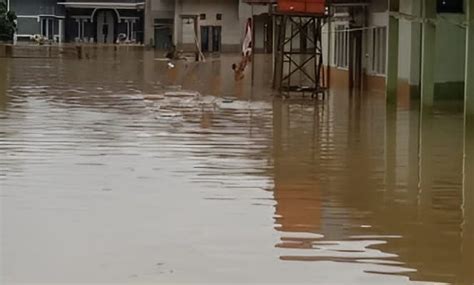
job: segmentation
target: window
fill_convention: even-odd
[[[372,30],[372,38],[371,40],[372,44],[371,55],[371,69],[372,73],[379,74],[385,74],[386,65],[387,35],[387,27],[377,27]]]
[[[437,12],[440,13],[463,13],[463,11],[464,5],[463,0],[437,0]]]
[[[222,21],[222,14],[218,13],[217,15],[216,13],[216,20],[220,21],[221,19]]]
[[[200,14],[200,20],[206,20],[206,14],[202,13],[204,14]]]
[[[49,39],[53,39],[54,33],[55,23],[54,19],[48,18],[42,18],[41,21],[41,35],[46,38]]]
[[[349,44],[349,33],[347,30],[346,26],[342,25],[338,25],[337,27],[336,25],[335,42],[335,57],[334,61],[336,66],[342,68],[347,68],[348,66]]]

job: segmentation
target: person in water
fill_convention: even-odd
[[[248,63],[251,62],[251,58],[250,53],[248,50],[245,55],[243,55],[241,60],[238,65],[234,63],[232,66],[232,69],[234,72],[235,79],[236,81],[241,80],[244,78],[244,73]]]
[[[175,45],[173,43],[170,48],[166,54],[166,58],[171,59],[177,59],[178,55],[178,53]]]

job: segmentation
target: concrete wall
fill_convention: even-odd
[[[17,34],[22,35],[27,35],[40,34],[41,30],[41,24],[39,20],[38,16],[42,15],[45,16],[65,16],[65,9],[61,6],[57,5],[57,0],[10,0],[10,9],[14,11],[18,15],[17,26]]]
[[[146,0],[145,15],[145,44],[150,46],[154,46],[155,39],[154,26],[155,19],[174,19],[175,15],[175,9],[176,3],[180,0]]]
[[[200,30],[199,26],[222,26],[222,51],[235,51],[239,49],[241,41],[241,31],[239,15],[239,1],[237,0],[218,1],[212,0],[183,0],[181,3],[181,14],[188,15],[195,15],[206,14],[206,20],[198,20],[198,33]],[[194,43],[194,38],[192,27],[186,27],[192,25],[185,25],[182,29],[181,43],[185,44]],[[217,20],[216,17],[217,13],[222,14],[222,20]]]
[[[465,67],[465,56],[466,50],[465,33],[465,29],[459,26],[465,19],[465,15],[455,14],[439,14],[437,20],[436,47],[435,78],[436,86],[435,97],[462,97]],[[421,40],[421,23],[400,19],[399,50],[399,79],[401,83],[415,88],[419,87],[420,76]],[[371,28],[387,26],[388,22],[387,1],[373,1],[369,8],[368,19],[367,21],[369,29],[364,32],[364,48],[363,65],[368,76],[379,76],[381,75],[372,74],[369,67],[372,65],[372,49]],[[421,7],[416,7],[413,0],[400,0],[400,12],[411,15],[421,15]],[[331,50],[330,65],[335,68],[334,56],[335,50],[335,36],[334,31],[337,24],[346,24],[342,21],[332,23]],[[328,35],[327,24],[323,29],[323,50],[325,54],[324,60],[324,64],[327,65],[328,39]]]
[[[465,35],[466,36],[465,29],[455,25],[451,22],[461,23],[465,21],[465,15],[444,15],[438,17],[436,47],[436,69],[435,80],[440,83],[447,82],[457,82],[464,81],[465,65],[466,43]]]
[[[465,15],[453,14],[438,14],[438,20],[436,38],[436,53],[435,72],[436,92],[438,97],[443,97],[446,89],[452,91],[453,96],[459,96],[463,85],[465,66],[465,30],[454,23],[461,23],[465,20]],[[418,86],[420,78],[421,38],[421,25],[415,22],[411,22],[401,18],[400,23],[399,52],[399,79],[406,82],[412,86]],[[421,7],[416,7],[414,1],[408,0],[400,0],[400,12],[412,15],[421,15]]]
[[[198,20],[198,30],[200,25],[213,25],[222,27],[222,51],[240,52],[241,48],[241,44],[245,31],[246,20],[252,16],[252,7],[241,0],[151,0],[146,2],[145,21],[145,33],[146,43],[154,42],[154,19],[174,19],[174,43],[186,49],[194,49],[194,25],[192,21],[187,24],[187,20],[183,21],[181,15],[191,15],[198,16],[204,12],[206,15],[206,20]],[[268,13],[268,6],[256,5],[253,8],[254,15],[259,15]],[[257,30],[256,43],[263,43],[263,30]],[[222,20],[216,20],[216,14],[222,14]]]
[[[252,14],[252,6],[249,5],[243,2],[243,0],[239,0],[238,14],[240,31],[241,31],[240,37],[243,38],[245,33],[245,25],[248,19],[251,18]],[[269,9],[268,6],[260,5],[254,5],[253,8],[253,14],[256,15],[261,15],[267,13]],[[257,40],[258,43],[261,40]],[[259,37],[261,36],[260,34]]]
[[[38,22],[37,18],[18,18],[17,21],[17,34],[24,35],[30,34],[28,35],[40,34],[40,22]]]

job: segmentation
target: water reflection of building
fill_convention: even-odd
[[[292,125],[291,120],[291,109],[304,106],[293,106],[276,101],[274,104],[273,124],[274,136],[274,147],[273,151],[274,165],[274,198],[277,202],[275,209],[275,217],[276,229],[283,232],[312,233],[318,233],[321,229],[321,190],[318,181],[315,159],[314,137],[312,137],[314,128],[314,121],[311,117],[307,121]]]
[[[276,246],[282,248],[281,260],[313,261],[328,260],[352,263],[366,262],[381,265],[375,273],[406,276],[415,281],[423,281],[470,284],[474,281],[474,254],[473,221],[472,177],[465,172],[471,170],[472,135],[467,135],[463,178],[463,126],[461,118],[449,110],[441,110],[438,116],[421,116],[422,123],[409,111],[399,110],[396,116],[384,116],[383,112],[372,117],[369,110],[378,103],[349,102],[347,116],[340,113],[344,105],[338,102],[338,116],[330,103],[325,112],[330,120],[324,121],[317,110],[322,108],[319,104],[302,106],[275,105],[274,110],[274,137],[275,227],[281,234],[281,240]],[[358,252],[352,251],[345,243],[359,240],[381,241],[364,248],[357,248]],[[301,238],[300,232],[318,234],[312,238]],[[334,245],[333,251],[320,251],[329,243]],[[395,128],[395,139],[387,132],[386,127]],[[420,131],[414,132],[410,125],[421,125]],[[414,161],[420,165],[418,171],[411,165]],[[389,142],[380,144],[380,137]]]
[[[463,242],[462,246],[463,256],[463,264],[467,264],[462,269],[466,277],[465,283],[469,282],[474,283],[474,273],[472,273],[472,269],[474,266],[474,175],[472,175],[474,172],[474,117],[467,117],[465,123],[464,146],[464,160],[463,171],[464,175],[463,188],[463,203],[462,207],[464,220],[462,226],[462,238]]]
[[[18,27],[17,40],[27,39],[36,34],[40,34],[49,39],[59,42],[72,42],[77,41],[107,43],[115,43],[119,35],[123,34],[125,39],[132,42],[143,42],[143,33],[144,1],[132,0],[102,1],[82,0],[66,0],[62,1],[54,0],[33,0],[27,1],[11,0],[11,9],[17,13],[18,17]]]
[[[73,41],[77,39],[85,41],[91,41],[101,43],[115,43],[119,35],[123,34],[128,41],[135,42],[143,42],[143,28],[144,6],[144,1],[134,0],[124,0],[111,2],[107,1],[102,1],[66,0],[58,4],[65,6],[67,15],[66,26],[66,40]]]

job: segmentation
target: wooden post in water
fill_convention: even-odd
[[[83,53],[82,50],[83,49],[81,45],[77,45],[76,47],[76,51],[78,59],[82,59],[83,55],[81,54]]]
[[[7,44],[9,45],[5,45],[5,57],[9,58],[13,57],[13,45]]]
[[[1,45],[0,43],[0,58],[5,57],[6,57],[6,45]]]

